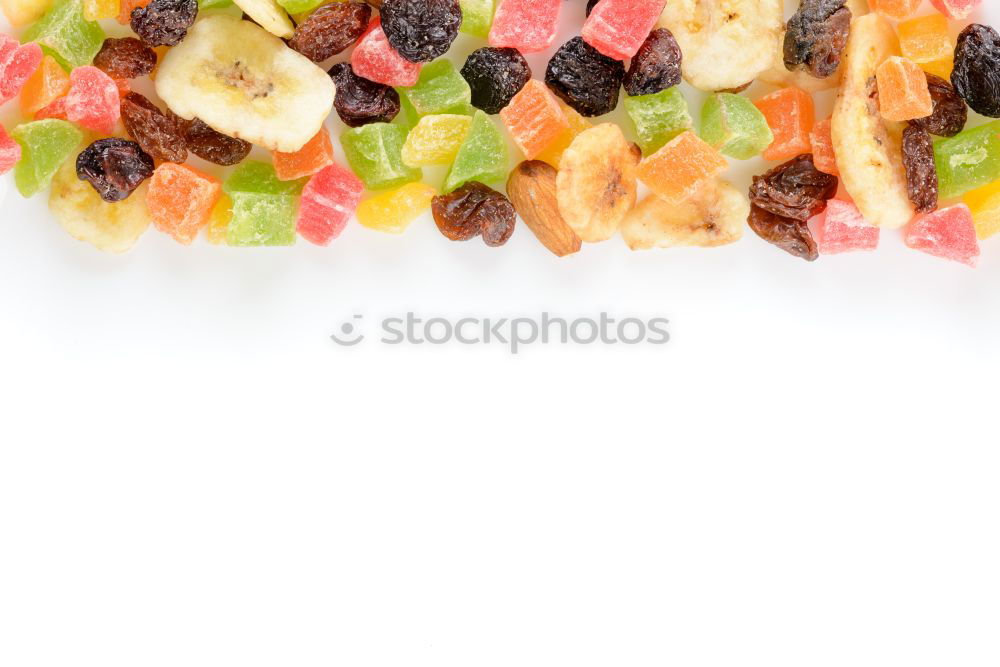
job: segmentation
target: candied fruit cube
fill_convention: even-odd
[[[721,154],[701,139],[692,131],[686,131],[676,137],[652,155],[642,160],[638,168],[638,179],[655,194],[672,203],[679,203],[687,199],[720,174],[729,166]]]
[[[913,15],[917,10],[922,2],[922,0],[868,0],[872,10],[890,18],[898,20],[903,20]]]
[[[426,116],[409,132],[401,152],[402,161],[406,166],[416,168],[428,166],[447,166],[452,164],[471,127],[472,116],[444,114]]]
[[[231,219],[227,229],[226,240],[228,245],[238,247],[289,246],[295,244],[295,227],[298,197],[290,195],[272,194],[237,193],[230,195],[233,202]]]
[[[23,124],[14,128],[11,134],[21,147],[22,155],[14,170],[15,185],[23,197],[30,197],[48,186],[60,166],[68,159],[76,155],[77,148],[83,139],[83,132],[69,122],[55,119],[47,119]]]
[[[15,39],[5,34],[0,34],[0,105],[16,97],[41,64],[43,57],[42,51],[38,44],[33,43],[22,45]]]
[[[311,177],[303,190],[296,225],[299,234],[308,241],[317,245],[327,245],[341,233],[357,208],[364,190],[364,184],[348,169],[337,164],[332,164]]]
[[[278,178],[275,168],[271,164],[250,160],[242,163],[232,172],[225,182],[223,188],[226,193],[230,195],[251,194],[296,195],[300,194],[304,185],[304,181],[283,181]]]
[[[897,29],[902,55],[917,64],[927,63],[949,58],[954,54],[955,44],[950,35],[947,18],[939,14],[931,14],[899,23]]]
[[[273,153],[273,164],[277,178],[282,181],[291,181],[310,176],[334,162],[334,150],[329,134],[325,127],[321,127],[318,133],[298,151],[291,153],[277,151]]]
[[[810,136],[815,120],[815,112],[814,103],[810,94],[800,89],[792,87],[779,90],[753,102],[763,114],[774,137],[773,143],[761,153],[766,160],[775,161],[783,161],[810,152]]]
[[[147,205],[152,221],[157,229],[172,236],[179,243],[190,244],[202,228],[208,225],[214,208],[221,195],[221,185],[217,179],[188,166],[171,163],[163,163],[156,168],[151,179],[147,193]]]
[[[476,181],[486,184],[502,181],[507,177],[508,158],[506,142],[503,135],[486,113],[477,109],[468,134],[459,150],[445,183],[443,191],[449,193],[471,181]]]
[[[967,18],[982,4],[982,0],[930,0],[932,5],[940,12],[949,18],[956,20],[962,20]]]
[[[120,12],[120,0],[83,0],[83,16],[88,21],[95,21],[103,19],[107,19],[116,18]]]
[[[277,0],[277,4],[281,6],[289,15],[302,14],[313,11],[321,5],[326,4],[326,0]],[[199,5],[200,10],[205,8],[200,4]]]
[[[409,109],[416,114],[417,118],[427,115],[438,114],[471,114],[471,88],[450,60],[442,59],[424,66],[415,86],[399,90],[401,98],[406,98],[410,105]]]
[[[212,210],[206,230],[206,235],[208,242],[214,245],[221,245],[226,244],[227,240],[228,227],[233,215],[233,203],[231,198],[224,193],[220,193],[218,200]]]
[[[52,4],[52,0],[0,0],[0,9],[10,23],[12,27],[17,28],[33,23],[40,19],[48,10]]]
[[[412,86],[417,84],[422,66],[406,60],[391,46],[382,28],[380,18],[375,18],[357,43],[351,56],[351,68],[357,76],[389,86]]]
[[[876,72],[880,112],[883,118],[892,121],[903,121],[930,116],[933,111],[933,103],[924,71],[911,61],[897,56],[891,56],[879,66]]]
[[[68,119],[84,128],[105,134],[112,134],[120,117],[120,99],[119,88],[115,80],[99,69],[93,66],[82,66],[73,70],[70,75],[70,89],[66,98],[66,113]]]
[[[532,79],[513,97],[509,105],[500,111],[500,117],[515,143],[529,161],[533,159],[559,136],[569,128],[569,120],[555,97],[543,82]]]
[[[678,87],[672,87],[658,93],[647,95],[625,97],[624,106],[636,130],[639,145],[645,155],[653,153],[683,132],[693,128],[693,121],[682,93]]]
[[[562,0],[499,0],[489,35],[489,46],[515,48],[525,54],[547,50],[553,43],[557,34]]]
[[[64,96],[55,100],[51,103],[34,114],[34,120],[54,119],[67,120],[66,109],[66,97]]]
[[[131,20],[131,14],[134,9],[141,8],[147,6],[153,0],[120,0],[120,12],[117,18],[118,22],[123,25],[129,25]]]
[[[751,101],[742,96],[729,93],[717,93],[708,97],[702,109],[700,137],[724,155],[745,161],[758,155],[773,142],[774,137],[763,114]]]
[[[938,257],[959,262],[972,267],[976,266],[980,252],[975,226],[971,212],[965,204],[959,204],[915,218],[905,229],[904,240],[907,246]]]
[[[987,124],[966,130],[953,137],[934,142],[935,161],[938,177],[941,200],[952,199],[1000,179],[1000,121],[994,121]]]
[[[828,119],[816,124],[810,136],[811,149],[813,156],[813,163],[817,170],[835,176],[839,176],[834,146],[832,138],[832,119]]]
[[[817,245],[818,252],[822,255],[826,255],[857,251],[872,250],[877,248],[880,237],[880,229],[868,223],[853,203],[835,199],[827,201],[827,208],[813,219],[813,235]]]
[[[69,76],[56,60],[49,56],[44,56],[39,67],[26,83],[22,89],[20,97],[20,106],[22,114],[26,117],[31,117],[37,112],[68,93],[70,86]]]
[[[401,152],[405,141],[406,129],[398,125],[385,123],[372,123],[358,128],[349,129],[341,134],[341,141],[348,163],[361,180],[371,189],[388,189],[409,182],[420,180],[422,176],[421,170],[409,167],[403,162]]]
[[[665,0],[601,0],[593,8],[582,29],[582,36],[584,40],[603,54],[617,60],[626,60],[634,56],[655,26],[665,6]]]
[[[11,170],[20,159],[22,153],[20,145],[10,136],[2,126],[0,126],[0,175],[5,174]]]
[[[460,30],[464,33],[483,38],[488,37],[493,22],[494,10],[494,0],[460,0],[463,18]]]
[[[545,162],[558,169],[563,154],[569,147],[577,136],[593,126],[588,120],[563,102],[558,100],[560,107],[568,120],[569,126],[544,149],[537,155],[535,159]]]
[[[989,238],[1000,232],[1000,180],[967,193],[963,197],[963,201],[969,208],[972,214],[978,238],[983,239]]]
[[[105,35],[99,24],[83,18],[83,0],[56,0],[51,8],[42,19],[29,28],[24,37],[25,41],[37,42],[47,54],[53,56],[68,72],[76,67],[90,64],[104,43]]]
[[[410,183],[399,188],[383,193],[362,201],[357,210],[358,220],[364,226],[379,231],[395,234],[402,234],[414,219],[430,208],[431,202],[436,193],[435,189],[423,183]]]

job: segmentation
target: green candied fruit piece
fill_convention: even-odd
[[[408,167],[402,161],[401,153],[407,133],[406,128],[396,124],[380,123],[372,123],[343,132],[340,138],[348,163],[357,176],[371,189],[388,189],[411,182],[418,181],[422,178],[422,170]]]
[[[693,128],[693,121],[684,98],[678,87],[672,87],[661,92],[649,95],[626,97],[624,106],[636,129],[639,144],[645,156],[654,153],[678,135]]]
[[[325,0],[278,0],[278,4],[282,6],[288,14],[299,14],[311,11],[325,2]]]
[[[472,114],[470,86],[450,60],[441,59],[423,67],[416,86],[398,89],[402,97],[406,98],[409,103],[408,111],[412,109],[419,117],[438,114]]]
[[[485,112],[476,110],[468,135],[460,148],[443,187],[445,193],[450,192],[470,181],[477,181],[485,184],[505,180],[508,172],[508,160],[507,145],[503,134]]]
[[[76,67],[90,64],[103,45],[105,34],[98,23],[84,20],[82,0],[57,0],[47,13],[24,34],[23,42],[37,42],[47,54],[52,56],[65,70],[70,71]]]
[[[750,159],[760,154],[773,142],[773,135],[762,112],[748,99],[739,95],[728,93],[718,93],[708,97],[701,111],[701,138],[723,154],[741,160]]]
[[[487,38],[492,25],[494,13],[494,0],[459,0],[463,16],[463,20],[460,30],[464,33],[483,38]]]
[[[299,195],[305,184],[305,179],[290,181],[282,181],[278,179],[274,167],[270,164],[258,161],[245,161],[236,168],[225,182],[223,188],[225,192],[231,196],[241,194]]]
[[[232,216],[226,232],[227,245],[243,247],[274,246],[287,246],[295,244],[296,233],[297,196],[286,194],[234,193],[230,195],[232,200]]]
[[[936,141],[934,145],[935,161],[938,175],[940,196],[943,200],[952,199],[1000,179],[1000,121],[995,121],[967,130],[951,138]]]
[[[74,156],[84,137],[83,132],[71,123],[56,119],[46,119],[20,125],[11,130],[11,135],[22,148],[22,156],[14,170],[15,185],[22,196],[30,197],[49,186],[54,175],[66,160]]]
[[[198,0],[199,10],[218,9],[226,8],[233,5],[233,0]]]

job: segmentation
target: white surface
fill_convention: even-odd
[[[754,238],[720,250],[629,253],[617,239],[558,262],[522,227],[503,250],[446,242],[426,219],[397,239],[352,225],[331,247],[251,250],[180,246],[152,230],[128,256],[108,257],[66,236],[49,217],[42,198],[25,203],[12,192],[4,204],[0,265],[0,664],[14,667],[449,666],[580,665],[996,667],[998,600],[996,400],[1000,241],[988,242],[976,272],[907,250],[891,232],[877,253],[826,258],[810,266]],[[672,342],[663,347],[535,346],[514,357],[499,347],[335,347],[327,338],[344,321],[416,311],[426,316],[596,315],[604,310],[615,316],[669,317]],[[1000,25],[1000,10],[983,10]]]

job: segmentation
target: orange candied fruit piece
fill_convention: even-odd
[[[155,169],[147,193],[147,206],[152,220],[157,229],[171,235],[177,241],[184,244],[190,244],[198,234],[199,230],[209,224],[214,208],[222,193],[221,184],[217,179],[193,168],[173,163],[163,163]]]
[[[589,121],[559,99],[559,104],[569,122],[569,127],[558,136],[543,150],[537,155],[535,159],[543,161],[558,169],[563,154],[569,147],[577,136],[593,126]]]
[[[38,68],[22,88],[20,96],[20,106],[22,113],[25,117],[30,118],[37,112],[68,93],[70,86],[69,76],[56,60],[50,56],[46,55]]]
[[[876,69],[880,113],[884,119],[892,121],[905,121],[930,116],[933,112],[933,103],[924,71],[911,61],[897,56],[891,56]]]
[[[282,181],[291,181],[313,175],[328,166],[334,163],[334,151],[329,134],[325,127],[321,127],[320,131],[298,151],[290,153],[275,151],[273,155],[273,165],[278,179]]]
[[[813,100],[810,94],[798,88],[792,87],[779,90],[753,102],[764,116],[775,139],[761,155],[768,161],[783,161],[811,151],[810,137],[815,121],[815,109]]]
[[[555,97],[541,81],[531,79],[500,113],[501,119],[517,145],[528,160],[534,159],[557,138],[570,127],[569,121]]]
[[[130,24],[132,11],[137,8],[144,7],[149,4],[152,0],[121,0],[120,11],[117,21],[121,24],[126,25]]]
[[[924,71],[949,80],[954,64],[954,54],[955,44],[950,34],[948,19],[939,13],[929,15],[902,22],[897,27],[902,55],[920,66]]]
[[[670,203],[681,203],[702,188],[706,183],[720,174],[728,167],[728,162],[719,152],[691,131],[686,131],[676,137],[656,152],[642,160],[638,168],[638,179],[655,194]]]
[[[832,119],[827,119],[814,126],[810,139],[814,165],[819,171],[836,176],[839,174],[832,138]]]
[[[890,18],[897,20],[902,20],[911,16],[917,11],[923,0],[868,0],[872,10]]]
[[[211,244],[218,245],[226,245],[228,228],[232,218],[232,211],[233,203],[230,197],[223,192],[219,198],[212,211],[210,217],[209,224],[205,227],[207,239]]]

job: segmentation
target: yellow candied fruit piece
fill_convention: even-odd
[[[415,168],[429,166],[447,166],[452,164],[471,127],[473,119],[469,116],[450,114],[424,116],[409,133],[402,149],[402,160],[407,166]]]
[[[947,81],[950,80],[951,75],[954,68],[954,57],[949,57],[942,60],[926,63],[918,63],[918,65],[923,71],[937,76]]]
[[[0,0],[0,8],[10,23],[12,27],[17,28],[36,22],[46,13],[51,5],[53,0]]]
[[[955,46],[949,32],[948,20],[942,14],[933,14],[902,22],[897,27],[901,51],[904,57],[919,64],[940,61],[952,57]]]
[[[963,196],[963,201],[971,210],[978,238],[984,240],[1000,232],[1000,180],[972,191]]]
[[[569,122],[569,128],[553,140],[536,158],[558,169],[563,154],[577,136],[593,126],[589,121],[559,99],[559,103]]]
[[[223,193],[221,194],[212,211],[210,216],[209,223],[206,227],[206,234],[208,242],[215,245],[223,245],[227,243],[227,232],[232,216],[233,203],[229,196]]]
[[[89,21],[95,21],[105,19],[116,18],[119,14],[121,9],[120,0],[83,0],[83,14],[85,19]]]
[[[398,188],[372,197],[360,203],[356,213],[360,223],[364,226],[379,231],[396,234],[402,234],[412,221],[430,207],[432,198],[436,195],[435,189],[423,183],[409,183]]]

